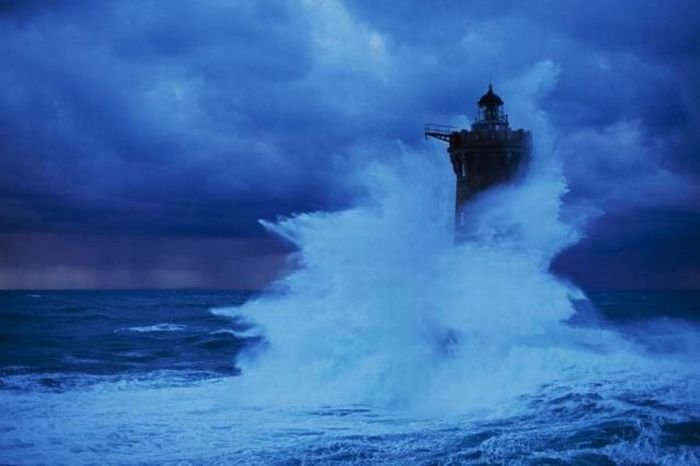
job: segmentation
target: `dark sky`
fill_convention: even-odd
[[[422,124],[472,116],[491,74],[495,85],[537,66],[550,66],[558,76],[552,91],[541,96],[539,106],[549,115],[570,189],[566,205],[585,205],[605,213],[588,226],[586,240],[557,258],[555,269],[587,288],[700,288],[700,3],[694,0],[636,1],[315,1],[137,0],[101,1],[0,0],[0,287],[210,287],[257,288],[276,275],[289,248],[266,233],[256,220],[301,211],[344,208],[359,194],[346,175],[347,168],[381,154],[390,157],[397,140],[410,147],[423,148]]]

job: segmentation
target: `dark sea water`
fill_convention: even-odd
[[[601,328],[621,335],[662,370],[627,372],[625,367],[582,378],[565,376],[506,403],[463,412],[420,413],[389,406],[352,405],[309,408],[249,405],[236,385],[247,376],[238,369],[235,356],[244,350],[265,349],[259,337],[248,336],[248,324],[215,311],[220,308],[234,306],[251,298],[251,293],[182,291],[13,291],[0,293],[0,464],[558,464],[700,464],[700,385],[697,379],[700,350],[700,292],[590,292],[591,303],[579,303],[580,314],[568,325]]]

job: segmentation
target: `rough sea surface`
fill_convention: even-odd
[[[468,410],[415,410],[389,403],[315,406],[248,403],[239,385],[247,376],[237,368],[236,357],[243,349],[264,351],[265,342],[249,333],[250,324],[223,315],[219,310],[257,297],[241,292],[149,291],[82,292],[14,291],[0,293],[0,464],[669,464],[700,464],[700,384],[698,380],[700,292],[589,292],[590,303],[579,303],[579,312],[567,325],[576,328],[600,328],[621,336],[664,370],[649,372],[623,366],[596,374],[565,373],[527,393],[493,403],[472,403]]]

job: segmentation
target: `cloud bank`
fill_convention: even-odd
[[[422,140],[422,124],[428,121],[467,125],[491,75],[515,126],[528,127],[527,115],[508,108],[510,79],[543,62],[557,68],[557,82],[539,98],[540,109],[548,115],[570,189],[566,204],[606,213],[589,228],[587,240],[558,263],[563,272],[596,286],[667,286],[682,279],[683,286],[700,286],[697,258],[684,255],[700,238],[699,88],[695,78],[700,70],[700,37],[695,23],[700,7],[693,1],[577,2],[407,2],[379,4],[347,1],[283,1],[237,2],[214,0],[170,2],[152,1],[3,1],[0,6],[0,240],[15,277],[30,258],[12,245],[18,236],[37,242],[37,234],[136,237],[236,238],[256,241],[265,235],[257,220],[302,211],[345,208],[361,194],[349,173],[372,159],[398,157],[397,143],[439,154],[442,149]],[[621,248],[623,260],[650,265],[644,278],[632,275],[610,251]],[[221,266],[213,257],[195,283],[200,285]],[[602,284],[592,279],[608,268],[617,270]],[[86,262],[83,273],[99,273],[98,266]],[[218,260],[236,261],[242,256],[233,251]],[[79,249],[79,240],[60,246],[71,251]]]

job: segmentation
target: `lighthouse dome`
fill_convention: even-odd
[[[488,91],[479,99],[478,104],[479,107],[494,107],[503,105],[503,101],[498,95],[493,92],[492,85],[489,85]]]

